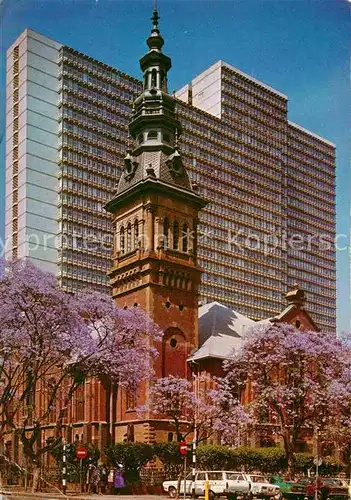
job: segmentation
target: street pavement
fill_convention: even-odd
[[[0,493],[0,500],[46,500],[61,500],[65,499],[76,500],[122,500],[165,500],[170,498],[166,496],[150,495],[101,495],[95,494],[87,495],[73,494],[69,494],[66,498],[63,494],[51,493],[31,493],[17,492],[11,491],[13,492],[6,493],[8,492]]]

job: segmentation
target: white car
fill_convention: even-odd
[[[205,490],[205,484],[207,480],[209,483],[209,495],[211,500],[218,496],[226,496],[231,499],[234,499],[238,496],[245,497],[249,496],[250,490],[250,485],[248,481],[244,479],[244,475],[240,472],[226,471],[197,471],[195,477],[195,496],[204,496]],[[190,473],[181,481],[180,488],[180,494],[184,494],[184,489],[187,495],[191,495],[193,487],[192,480],[192,474]],[[163,486],[164,491],[168,493],[171,498],[175,498],[177,489],[178,480],[164,481]]]
[[[281,496],[282,496],[280,492],[280,487],[276,485],[272,485],[264,475],[260,474],[243,474],[244,479],[250,484],[250,497],[252,498],[256,497],[257,498],[273,498],[276,500],[280,500]]]

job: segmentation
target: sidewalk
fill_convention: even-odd
[[[66,498],[63,494],[55,493],[41,493],[17,492],[13,491],[9,492],[3,491],[0,494],[0,500],[32,500],[36,499],[47,500],[62,500],[67,498],[74,500],[134,500],[134,499],[141,500],[165,500],[170,498],[166,496],[150,495],[101,495],[95,494],[87,495],[76,493],[78,494],[69,494]]]

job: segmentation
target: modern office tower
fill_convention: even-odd
[[[142,87],[139,81],[28,29],[12,45],[7,54],[7,115],[6,184],[6,257],[22,258],[28,256],[45,269],[56,272],[63,287],[71,292],[83,287],[89,287],[109,291],[106,273],[110,267],[112,251],[112,237],[109,214],[102,207],[112,197],[119,174],[119,167],[130,144],[127,128],[133,100]]]
[[[198,256],[204,271],[199,295],[202,302],[217,300],[254,319],[262,319],[281,311],[287,286],[297,281],[307,293],[309,308],[321,329],[335,329],[335,254],[332,247],[317,241],[321,234],[328,243],[335,239],[335,148],[331,143],[287,121],[287,96],[219,60],[178,92],[177,110],[183,131],[179,141],[185,166],[193,182],[197,182],[200,194],[211,202],[200,214]],[[112,198],[127,149],[133,147],[126,128],[132,113],[132,102],[142,89],[142,82],[30,30],[26,30],[8,51],[7,84],[7,148],[6,221],[7,255],[22,257],[27,255],[58,273],[63,286],[72,291],[88,286],[107,291],[106,271],[111,267],[112,231],[109,215],[102,210],[105,202]],[[54,245],[32,246],[33,234],[52,239],[57,235]]]
[[[202,277],[201,297],[206,302],[216,299],[255,319],[261,319],[279,309],[285,289],[297,281],[308,294],[309,307],[320,328],[335,330],[336,275],[334,243],[335,237],[335,148],[333,144],[287,120],[287,97],[279,92],[223,62],[219,61],[175,94],[188,105],[179,105],[178,113],[183,124],[182,147],[190,175],[199,184],[201,191],[211,202],[201,213],[199,248],[200,263],[205,271]]]

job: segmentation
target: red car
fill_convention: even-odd
[[[337,479],[333,478],[326,478],[318,477],[317,484],[317,496],[318,500],[348,500],[348,489],[344,487],[341,481]],[[315,498],[316,486],[316,478],[307,478],[299,481],[298,485],[299,487],[304,486],[304,496],[311,500]]]

